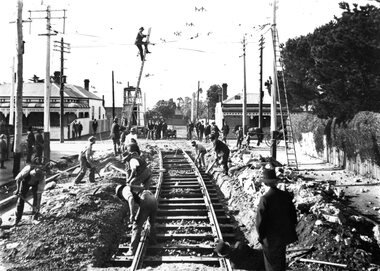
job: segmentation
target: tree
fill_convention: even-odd
[[[210,115],[213,120],[215,117],[215,111],[216,103],[221,101],[222,89],[220,85],[217,85],[215,84],[211,86],[210,87],[207,91],[207,98]]]
[[[380,111],[380,48],[377,44],[380,44],[380,9],[370,5],[358,7],[355,3],[352,10],[347,3],[341,2],[340,7],[343,11],[342,16],[317,29],[311,34],[294,39],[288,41],[283,51],[287,88],[293,108],[305,106],[312,104],[314,112],[321,117],[336,117],[341,120],[350,118],[360,111],[367,110]]]
[[[172,98],[167,101],[163,100],[158,101],[154,107],[153,110],[159,113],[164,119],[171,118],[173,117],[175,113],[176,105]]]

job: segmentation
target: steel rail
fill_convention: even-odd
[[[215,211],[209,194],[208,191],[201,174],[196,166],[194,162],[187,153],[183,151],[184,156],[185,156],[189,163],[192,167],[197,176],[197,179],[202,188],[201,190],[204,196],[204,198],[208,211],[209,217],[212,222],[211,227],[213,231],[216,235],[219,240],[223,240],[222,232],[221,232]],[[221,258],[220,261],[225,268],[229,271],[232,271],[230,260],[225,258]]]
[[[134,271],[138,269],[141,265],[142,263],[146,245],[146,241],[147,241],[150,231],[150,227],[149,223],[145,222],[144,230],[138,246],[135,253],[132,263],[129,269],[130,271]],[[158,181],[156,185],[156,189],[155,196],[157,200],[159,199],[159,195],[161,190],[161,186],[163,179],[163,162],[162,153],[159,149],[158,151],[159,161],[159,177]]]

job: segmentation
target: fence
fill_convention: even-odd
[[[324,153],[318,153],[315,148],[315,145],[312,133],[302,133],[302,140],[300,143],[300,148],[302,152],[310,156],[320,158],[329,163],[337,167],[341,167],[347,170],[356,174],[374,178],[380,179],[380,166],[375,163],[371,161],[366,160],[362,160],[359,154],[353,159],[348,159],[344,152],[340,150],[335,147],[330,148],[327,144],[326,138],[324,138]]]

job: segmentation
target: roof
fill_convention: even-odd
[[[231,104],[242,104],[243,100],[243,93],[236,93],[238,94],[231,95],[231,97],[223,101],[223,105],[226,104],[226,105]],[[258,104],[259,102],[259,93],[247,93],[247,104]],[[271,96],[267,95],[269,94],[265,92],[264,91],[263,104],[271,104],[272,99]]]
[[[82,87],[69,84],[65,84],[64,91],[64,97],[80,98],[96,100],[103,100],[91,92],[86,90]],[[44,97],[44,83],[38,83],[28,82],[23,84],[23,97]],[[0,84],[0,97],[4,96],[9,98],[11,95],[11,84]],[[51,87],[51,97],[60,97],[60,89],[58,85],[52,82]]]

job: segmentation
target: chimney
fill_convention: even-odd
[[[85,79],[84,82],[84,89],[88,91],[89,91],[89,86],[90,80],[89,79]]]
[[[223,83],[222,86],[222,101],[226,100],[228,98],[227,91],[227,86],[229,86],[225,83]]]

